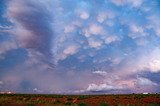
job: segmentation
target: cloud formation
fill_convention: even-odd
[[[53,29],[50,27],[52,27],[51,23],[52,24],[53,17],[51,11],[50,5],[46,2],[48,2],[47,0],[44,4],[41,0],[36,2],[32,0],[25,1],[17,0],[12,0],[14,1],[9,1],[7,5],[8,8],[6,10],[6,16],[14,25],[13,29],[9,31],[15,35],[18,40],[19,44],[23,47],[27,48],[31,48],[36,49],[42,52],[44,52],[46,53],[50,51],[50,46],[51,40],[50,38],[54,37]]]
[[[8,89],[19,92],[55,93],[67,93],[101,91],[105,93],[118,91],[116,92],[119,93],[159,92],[160,85],[157,79],[150,77],[149,73],[156,77],[160,72],[160,59],[159,52],[160,54],[159,42],[160,38],[159,6],[159,2],[155,0],[151,1],[141,0],[77,0],[79,1],[71,0],[68,1],[64,0],[25,0],[1,0],[3,1],[0,5],[0,12],[3,16],[0,16],[0,67],[0,90]]]

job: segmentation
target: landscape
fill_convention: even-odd
[[[0,106],[82,106],[160,106],[160,0],[0,0]]]
[[[112,95],[114,94],[106,95],[55,95],[37,94],[2,94],[4,95],[0,95],[0,106],[160,106],[160,94],[124,94],[118,95],[119,94]]]

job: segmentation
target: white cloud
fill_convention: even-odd
[[[146,36],[147,34],[144,30],[144,28],[140,26],[133,24],[132,24],[128,27],[130,28],[130,32],[128,36],[132,38],[132,39],[136,39],[137,38]]]
[[[93,48],[97,48],[97,49],[102,46],[103,42],[100,40],[96,40],[92,38],[88,38],[88,42],[90,47]]]
[[[34,88],[33,91],[37,93],[43,93],[43,90],[37,89],[39,88]]]
[[[97,74],[102,76],[106,76],[108,73],[106,71],[102,71],[98,70],[99,71],[94,71],[93,74]]]
[[[103,33],[103,27],[95,24],[91,24],[89,27],[89,31],[90,33],[95,35],[99,35]]]
[[[10,26],[5,26],[7,25],[3,26],[5,25],[0,25],[0,29],[4,30],[8,30],[12,27]],[[0,32],[4,32],[2,31],[0,31]]]
[[[153,30],[158,37],[160,37],[160,27],[159,16],[157,15],[153,15],[148,17],[147,16],[148,22],[148,26],[147,24],[146,28],[151,29]]]
[[[131,5],[134,7],[140,7],[142,4],[144,0],[128,0],[128,1],[130,4]]]
[[[59,60],[63,60],[67,58],[69,56],[74,54],[78,52],[78,50],[80,47],[81,46],[75,44],[73,45],[69,45],[65,47],[61,53],[57,54],[56,58],[57,56],[57,62]]]
[[[76,12],[77,14],[80,18],[85,20],[89,18],[90,15],[87,11],[83,10],[79,10]]]
[[[100,23],[102,23],[106,20],[107,16],[107,13],[105,12],[100,12],[97,17],[97,21]]]
[[[154,29],[157,36],[160,37],[160,27],[158,27]]]
[[[107,36],[105,39],[105,43],[108,44],[109,44],[113,42],[119,41],[120,39],[116,36]]]
[[[63,53],[67,55],[71,55],[75,53],[76,53],[76,52],[79,47],[74,45],[70,45],[72,46],[68,46],[68,47],[64,49]]]
[[[33,39],[35,36],[33,36],[33,34],[28,30],[22,26],[18,23],[14,22],[16,23],[16,27],[11,31],[11,34],[15,35],[18,40],[19,43],[21,47],[26,47],[27,46],[29,41]]]
[[[160,58],[159,53],[160,55],[160,49],[158,48],[155,49],[149,54],[142,58],[141,59],[139,62],[139,66],[138,64],[139,67],[139,70],[148,70],[152,72],[160,72]]]
[[[102,26],[95,24],[90,24],[87,28],[83,28],[81,32],[83,36],[84,34],[85,37],[89,37],[93,35],[103,35],[104,34],[104,30]]]
[[[136,84],[139,86],[149,86],[158,85],[154,82],[153,82],[150,80],[146,78],[140,77],[138,77],[137,80]]]
[[[160,60],[154,59],[150,61],[149,64],[149,69],[155,72],[158,71],[160,71]]]
[[[129,88],[130,89],[135,88],[135,79],[133,78],[134,79],[131,78],[129,79],[125,80],[127,79],[123,80],[125,79],[118,79],[117,82],[115,82],[117,85],[122,86],[125,88]]]
[[[134,58],[132,56],[132,59],[128,59],[127,64],[123,66],[119,74],[123,73],[124,75],[125,76],[130,75],[134,73],[144,72],[145,71],[149,71],[153,73],[155,73],[160,72],[160,48],[155,48],[151,50],[146,53],[143,52],[143,54],[141,54],[138,56]],[[129,70],[131,71],[128,71]]]
[[[74,31],[75,27],[72,25],[67,25],[66,27],[65,25],[64,32],[65,33],[70,33]]]
[[[117,57],[110,60],[111,61],[113,65],[118,65],[120,62],[121,64],[121,62],[123,58],[119,57]]]
[[[144,0],[110,0],[111,2],[117,6],[120,6],[129,5],[133,7],[140,7],[142,5],[143,1]]]
[[[116,23],[114,21],[108,20],[107,19],[106,24],[107,26],[111,27]]]
[[[104,84],[98,84],[100,85],[94,84],[89,84],[88,89],[87,87],[87,91],[101,91],[112,90],[123,89],[123,87],[119,86],[114,86],[103,83]]]
[[[4,42],[0,42],[0,59],[4,59],[3,55],[8,51],[13,50],[18,48],[18,44],[17,46],[16,42],[12,41],[2,41]]]
[[[130,28],[131,32],[136,33],[142,33],[143,31],[142,27],[138,26],[137,26],[133,24],[133,25],[130,26]]]
[[[88,29],[87,28],[83,28],[85,29],[82,29],[82,35],[86,37],[90,37],[91,35]]]
[[[31,65],[36,64],[42,63],[41,60],[43,58],[45,58],[45,56],[41,53],[37,51],[33,50],[27,49],[28,53],[28,58],[29,59],[25,60],[25,64],[29,66],[33,66]]]
[[[149,40],[145,38],[139,38],[135,40],[136,44],[142,46],[146,46],[144,45],[149,44]]]
[[[111,0],[109,1],[118,6],[126,5],[124,4],[126,4],[126,0]]]

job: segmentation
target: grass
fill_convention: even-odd
[[[149,105],[147,106],[160,106],[158,104],[154,103],[149,103]]]
[[[110,106],[106,103],[101,103],[97,106]]]
[[[76,99],[81,100],[86,99],[92,96],[90,95],[78,95],[78,98]]]
[[[85,103],[79,103],[78,106],[89,106]]]

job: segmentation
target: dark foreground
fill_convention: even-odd
[[[0,94],[0,106],[160,106],[160,94],[139,94],[121,95],[57,95],[33,94]]]

